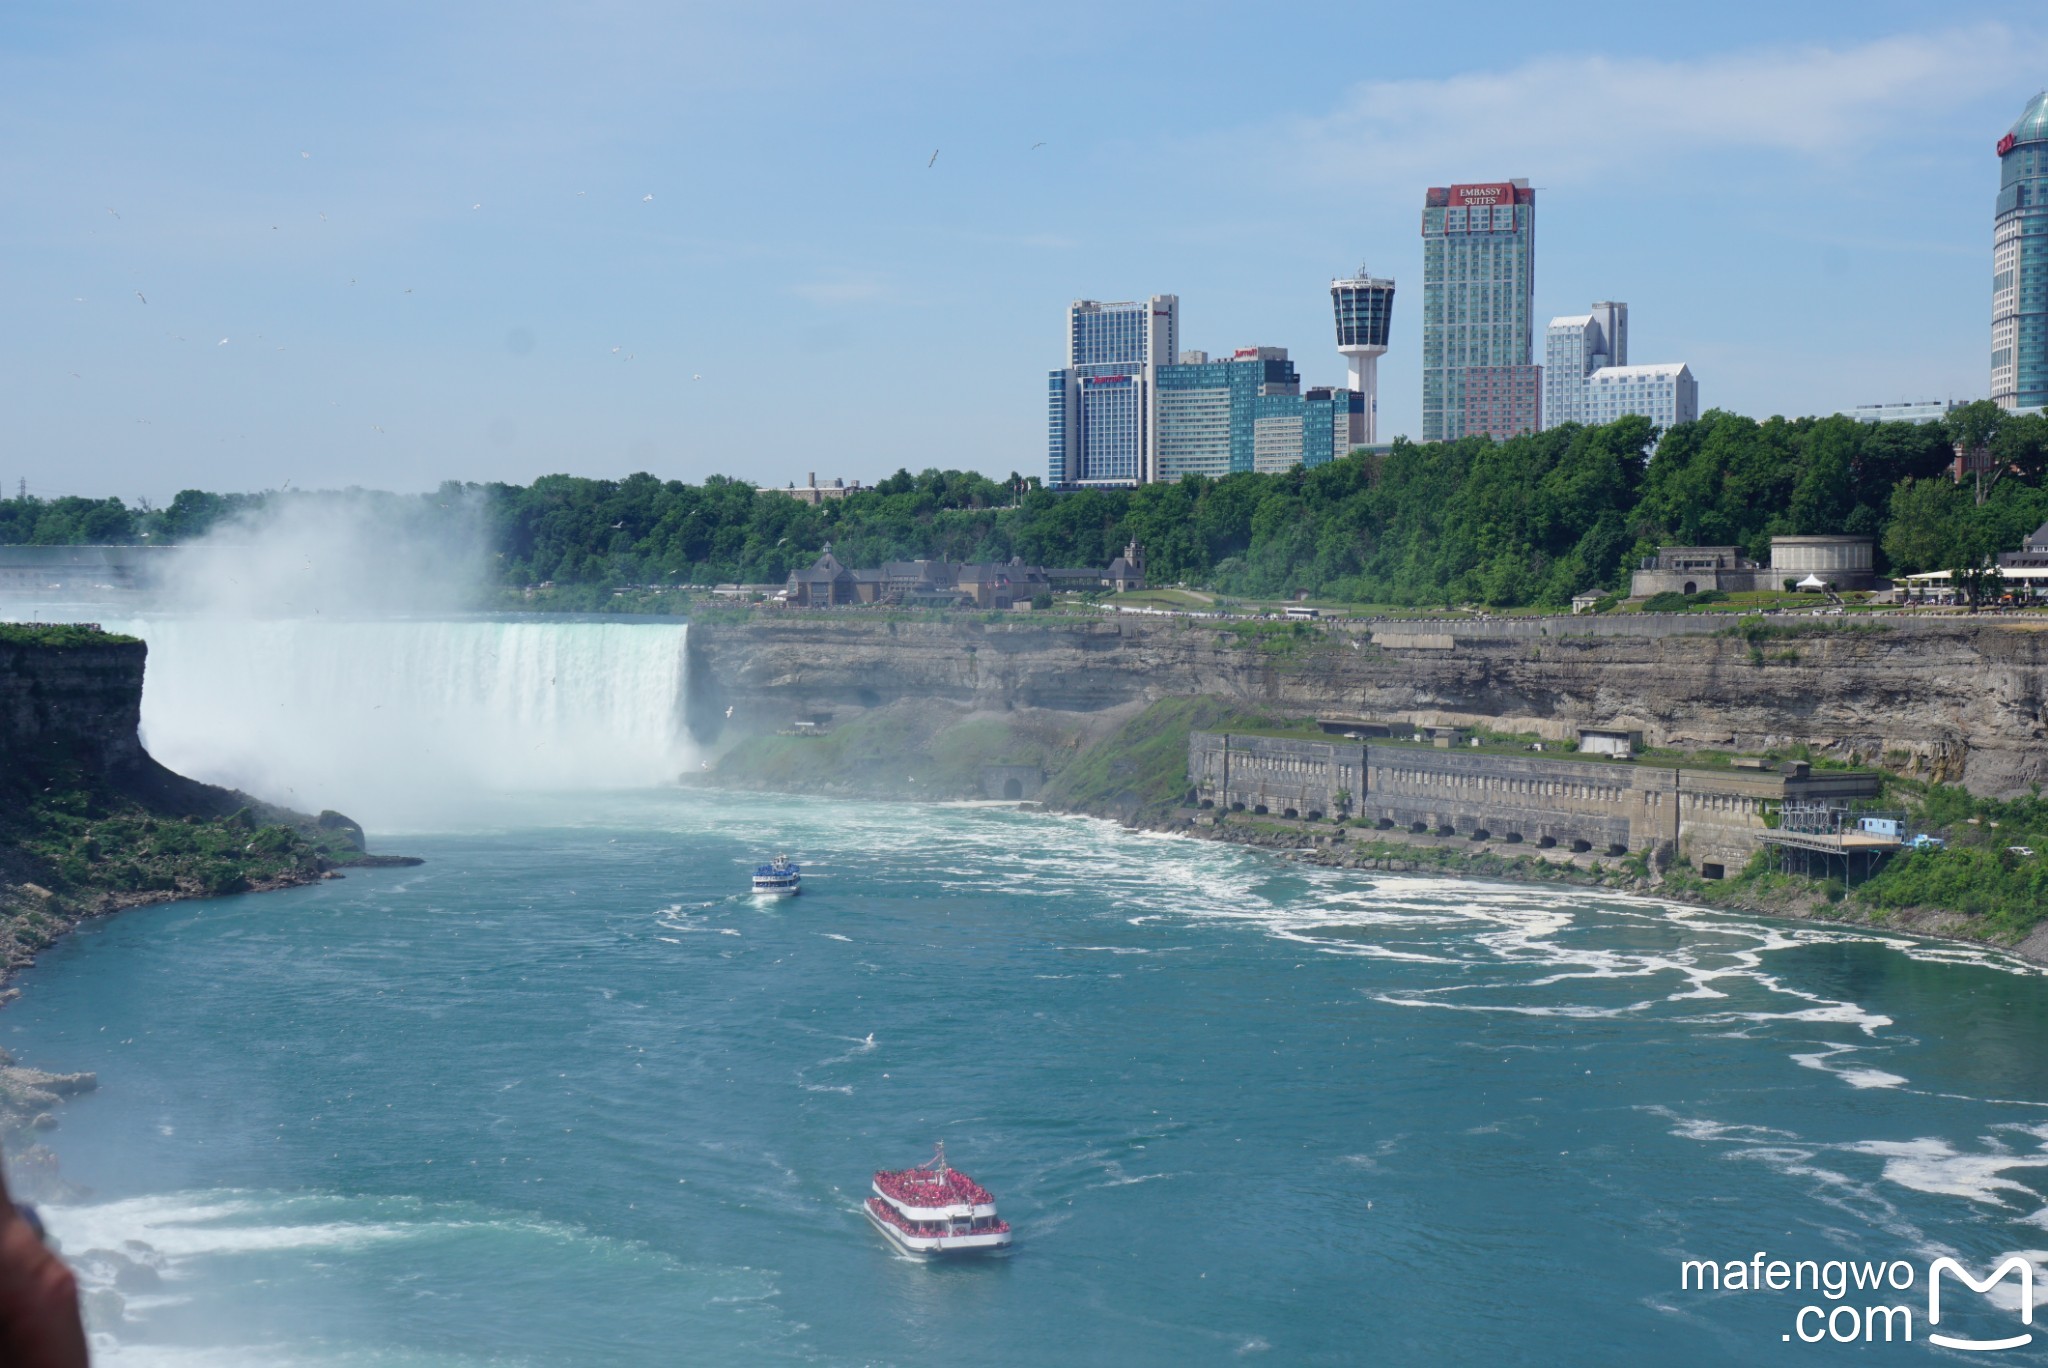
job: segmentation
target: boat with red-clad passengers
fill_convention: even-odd
[[[917,1256],[986,1251],[1007,1247],[1011,1242],[1011,1227],[999,1217],[992,1194],[947,1162],[941,1142],[932,1160],[904,1171],[876,1171],[864,1209],[871,1222],[901,1251]]]

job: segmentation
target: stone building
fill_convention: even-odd
[[[1709,591],[1742,592],[1783,589],[1788,580],[1796,583],[1811,576],[1840,590],[1866,590],[1875,584],[1873,539],[1864,536],[1794,535],[1772,537],[1769,566],[1760,565],[1742,555],[1742,548],[1731,546],[1663,547],[1632,574],[1630,593],[1635,598],[1666,592],[1689,594]]]
[[[1786,801],[1821,802],[1874,798],[1880,790],[1876,774],[1812,771],[1797,763],[1770,769],[1719,768],[1480,751],[1392,741],[1323,740],[1197,732],[1190,737],[1189,774],[1198,801],[1205,805],[1282,816],[1350,816],[1409,831],[1476,836],[1610,854],[1676,852],[1710,878],[1744,865],[1761,844],[1767,813]]]
[[[780,601],[786,606],[810,608],[873,604],[1008,610],[1029,603],[1037,594],[1062,590],[1143,587],[1143,553],[1134,540],[1106,571],[1028,566],[1018,557],[999,563],[962,563],[939,560],[885,563],[877,569],[849,569],[836,558],[829,542],[812,566],[790,572]]]

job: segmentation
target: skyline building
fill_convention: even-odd
[[[1377,359],[1387,351],[1395,287],[1395,280],[1375,278],[1363,265],[1354,277],[1332,280],[1331,291],[1338,349],[1347,361],[1348,389],[1363,396],[1363,422],[1354,445],[1369,445],[1377,441]]]
[[[1599,301],[1586,314],[1554,317],[1546,327],[1542,425],[1544,431],[1570,423],[1597,425],[1630,415],[1646,416],[1666,432],[1677,423],[1696,421],[1699,414],[1697,382],[1685,363],[1630,365],[1628,358],[1628,305],[1620,301]]]
[[[1547,430],[1569,422],[1585,422],[1582,412],[1586,377],[1602,367],[1627,365],[1627,307],[1625,302],[1604,301],[1595,303],[1587,314],[1553,318],[1546,327],[1542,382],[1542,428]]]
[[[1501,438],[1538,429],[1540,421],[1539,367],[1532,363],[1535,193],[1526,179],[1428,188],[1421,220],[1424,253],[1422,441],[1439,441],[1486,433]]]
[[[1185,352],[1181,363],[1157,368],[1153,479],[1169,483],[1191,473],[1217,478],[1244,471],[1283,472],[1298,464],[1315,467],[1346,454],[1358,444],[1367,418],[1363,393],[1340,387],[1303,388],[1285,347],[1244,347],[1228,357],[1211,358],[1206,352]]]
[[[1696,421],[1699,416],[1697,383],[1685,362],[1603,367],[1585,378],[1581,421],[1589,425],[1607,424],[1625,416],[1638,415],[1649,419],[1664,433],[1677,424]]]
[[[1179,352],[1178,296],[1156,294],[1143,301],[1104,302],[1078,299],[1069,305],[1067,323],[1067,365],[1048,373],[1048,485],[1059,488],[1136,485],[1151,480],[1153,376],[1159,366],[1172,362]]]
[[[2048,405],[2048,90],[2036,95],[1997,145],[2001,176],[1994,221],[1994,286],[1990,398],[2006,410]]]

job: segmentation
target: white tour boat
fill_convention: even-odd
[[[1011,1227],[998,1216],[993,1196],[967,1176],[947,1164],[942,1143],[930,1162],[903,1171],[878,1171],[873,1175],[872,1194],[863,1205],[868,1218],[900,1251],[918,1256],[994,1250],[1011,1244]]]
[[[792,896],[801,893],[801,869],[785,855],[778,855],[771,863],[757,867],[752,878],[752,892],[757,895],[778,896]]]

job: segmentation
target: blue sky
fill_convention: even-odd
[[[1362,263],[1399,281],[1393,349],[1381,368],[1383,434],[1419,427],[1420,203],[1426,185],[1527,175],[1539,189],[1538,321],[1611,297],[1631,303],[1632,360],[1689,360],[1706,404],[1751,414],[1826,412],[1857,402],[1986,393],[1993,143],[2048,77],[2048,21],[2036,5],[1779,4],[1410,6],[754,4],[164,5],[20,0],[0,11],[0,476],[36,491],[166,499],[179,488],[430,487],[445,478],[528,480],[540,474],[876,478],[902,465],[1044,471],[1043,371],[1060,362],[1066,302],[1179,293],[1185,346],[1287,345],[1309,383],[1338,382],[1326,282]]]

